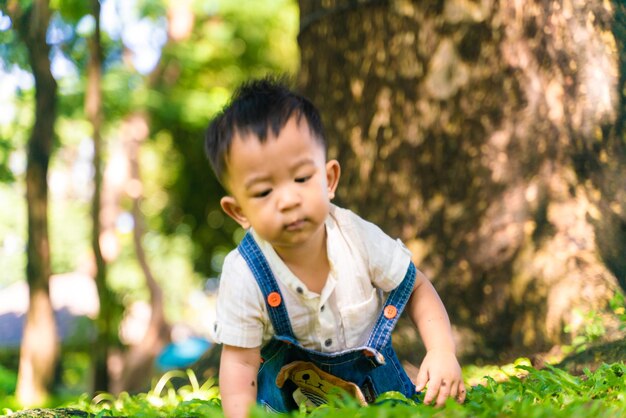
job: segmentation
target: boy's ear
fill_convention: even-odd
[[[245,229],[249,228],[250,225],[246,217],[242,211],[235,198],[231,196],[224,196],[220,201],[221,206],[225,213],[233,219]]]
[[[335,191],[337,187],[341,172],[340,166],[338,160],[329,160],[326,164],[326,170],[327,184],[329,199],[333,199],[335,196]]]

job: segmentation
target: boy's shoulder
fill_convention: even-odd
[[[248,272],[247,264],[243,256],[239,250],[238,246],[233,249],[225,256],[222,266],[222,276],[225,272],[229,275],[234,274],[240,274]]]
[[[329,215],[333,222],[340,226],[340,227],[353,225],[357,225],[363,222],[368,222],[351,210],[346,208],[341,207],[334,204],[331,204]]]
[[[365,219],[356,213],[349,209],[344,208],[331,204],[330,217],[334,223],[338,226],[340,230],[350,231],[360,235],[365,234],[365,236],[374,238],[382,234],[383,235],[387,236],[382,229],[375,224]]]
[[[220,275],[220,293],[225,298],[237,298],[246,297],[263,300],[260,290],[256,284],[256,280],[254,275],[237,246],[225,256]]]
[[[329,231],[328,240],[330,248],[329,253],[336,254],[341,253],[338,248],[344,247],[343,254],[348,254],[353,267],[358,264],[366,267],[371,282],[377,287],[385,291],[389,291],[395,288],[403,279],[411,259],[411,253],[399,239],[394,239],[375,224],[363,218],[350,210],[334,206],[331,210],[330,215],[335,222],[336,229]]]

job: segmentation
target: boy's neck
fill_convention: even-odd
[[[276,252],[286,265],[307,287],[311,291],[317,293],[321,293],[325,285],[330,269],[327,253],[326,236],[326,228],[322,227],[318,234],[305,245],[286,249],[275,248]]]

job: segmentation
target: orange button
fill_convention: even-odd
[[[392,305],[389,305],[384,308],[384,316],[388,319],[392,319],[396,317],[397,313],[397,309],[396,307]]]
[[[281,303],[281,297],[279,293],[277,292],[272,292],[268,295],[267,300],[268,304],[272,307],[276,307],[280,305]]]

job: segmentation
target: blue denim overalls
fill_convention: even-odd
[[[295,388],[286,386],[281,389],[277,387],[276,378],[282,367],[296,361],[304,361],[313,363],[320,369],[346,381],[355,383],[360,389],[368,403],[373,402],[380,393],[397,390],[409,398],[415,394],[415,387],[400,364],[391,343],[391,333],[412,292],[415,279],[416,269],[411,262],[401,284],[390,293],[365,345],[357,348],[335,353],[322,353],[302,347],[295,338],[278,285],[266,259],[251,234],[247,233],[238,248],[254,275],[264,296],[269,316],[276,334],[261,350],[262,363],[258,373],[258,386],[257,403],[277,412],[285,412],[299,408],[289,393]]]

